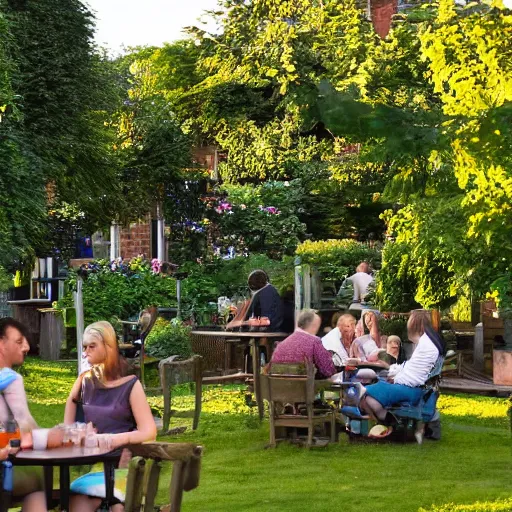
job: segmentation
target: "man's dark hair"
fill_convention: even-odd
[[[251,291],[255,291],[259,290],[265,286],[269,281],[268,275],[264,270],[258,269],[251,272],[248,278],[248,285]]]
[[[27,338],[27,332],[23,324],[17,320],[11,317],[0,318],[0,338],[5,337],[7,329],[10,327],[17,329],[23,336]]]

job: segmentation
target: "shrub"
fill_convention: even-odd
[[[0,292],[5,292],[9,290],[13,285],[13,280],[11,275],[9,275],[7,271],[0,264]]]
[[[354,273],[357,266],[361,261],[366,261],[374,268],[380,267],[381,256],[379,248],[373,248],[363,243],[351,239],[339,240],[332,239],[321,241],[306,241],[299,245],[296,250],[296,254],[300,257],[302,262],[309,264],[317,268],[325,279],[342,280],[344,276],[350,275]]]
[[[382,269],[377,273],[376,280],[376,291],[375,304],[382,311],[406,312],[420,307],[414,298],[417,285],[417,281],[413,272],[409,248],[406,244],[386,242],[382,254]]]
[[[169,321],[162,318],[158,318],[153,327],[146,340],[146,351],[150,356],[162,359],[175,355],[187,358],[192,355],[191,340],[190,332],[191,328],[183,324],[180,320],[176,319]]]
[[[155,272],[148,261],[138,258],[134,258],[129,262],[97,260],[78,270],[70,270],[69,276],[66,282],[68,291],[64,298],[57,303],[57,307],[62,308],[73,307],[72,291],[76,288],[77,275],[83,276],[83,300],[85,321],[86,325],[99,320],[109,320],[115,324],[118,319],[126,320],[139,314],[141,310],[149,306],[176,307],[176,282],[174,278]]]

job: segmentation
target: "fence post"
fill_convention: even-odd
[[[475,369],[482,371],[484,368],[484,332],[483,323],[481,322],[475,326],[474,342],[473,347],[473,364]]]

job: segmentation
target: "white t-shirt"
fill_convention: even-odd
[[[373,277],[365,272],[358,272],[348,278],[352,282],[354,291],[353,300],[354,302],[358,302],[364,299],[368,292],[368,288],[369,284],[373,281]]]
[[[420,338],[418,343],[412,355],[411,359],[400,365],[391,365],[389,375],[396,373],[394,380],[395,384],[400,384],[412,387],[416,387],[424,385],[439,356],[439,351],[427,335],[423,334]]]
[[[322,343],[325,349],[334,352],[333,359],[333,363],[337,366],[342,366],[346,360],[349,356],[341,340],[341,333],[338,327],[333,329],[322,338]]]

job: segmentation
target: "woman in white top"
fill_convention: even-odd
[[[411,359],[400,365],[391,365],[388,375],[388,382],[381,381],[375,384],[366,387],[366,393],[361,400],[360,407],[380,422],[388,425],[395,422],[395,418],[387,412],[387,408],[402,403],[409,403],[416,406],[424,392],[421,388],[426,382],[431,371],[440,355],[444,354],[444,343],[437,333],[432,329],[429,312],[422,310],[416,310],[411,313],[407,326],[409,338],[416,346]],[[393,430],[390,425],[389,433]]]

